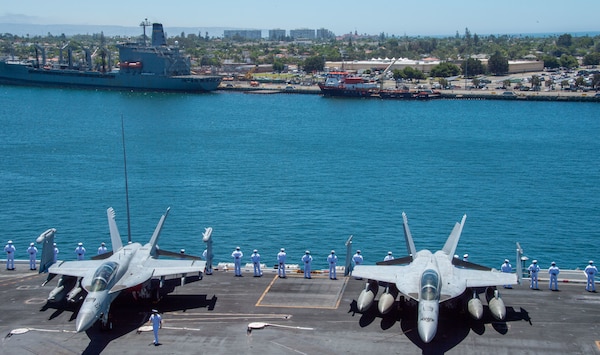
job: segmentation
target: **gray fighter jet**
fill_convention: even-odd
[[[456,258],[455,251],[466,219],[466,215],[455,226],[442,249],[433,253],[428,250],[416,251],[405,212],[403,215],[404,234],[410,255],[402,258],[380,262],[375,265],[357,265],[352,272],[353,277],[370,279],[365,288],[358,297],[357,306],[360,312],[368,310],[374,302],[379,286],[378,282],[383,282],[386,287],[378,302],[378,309],[381,314],[389,312],[396,299],[394,287],[402,294],[410,299],[418,302],[418,314],[417,325],[420,338],[425,343],[431,342],[436,335],[440,304],[455,299],[462,295],[467,295],[470,299],[467,303],[468,311],[474,319],[481,319],[483,314],[483,305],[478,296],[478,292],[485,291],[489,310],[496,319],[503,320],[506,315],[506,309],[497,289],[497,285],[517,284],[516,274],[504,273]]]
[[[157,246],[158,239],[169,210],[161,217],[148,244],[133,243],[123,244],[115,220],[114,209],[108,208],[107,213],[113,251],[102,255],[103,260],[60,261],[53,265],[53,244],[55,229],[49,229],[37,238],[37,242],[43,244],[40,272],[47,270],[50,275],[44,284],[57,275],[61,275],[57,287],[51,291],[48,300],[52,302],[67,301],[74,302],[83,301],[76,319],[76,332],[82,332],[89,328],[100,319],[103,327],[110,328],[109,312],[112,301],[123,291],[132,292],[135,298],[155,298],[164,292],[165,276],[181,276],[180,284],[201,279],[206,263],[198,258],[171,252],[162,252]],[[159,254],[178,255],[179,260],[157,259]]]

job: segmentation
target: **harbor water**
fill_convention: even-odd
[[[0,86],[0,180],[2,244],[11,238],[17,248],[17,258],[25,259],[27,245],[48,228],[56,228],[60,259],[74,260],[77,242],[83,242],[90,256],[102,242],[110,242],[105,209],[114,207],[122,237],[127,239],[127,224],[121,118],[124,122],[128,175],[132,241],[147,243],[166,207],[172,207],[159,241],[161,248],[198,255],[205,249],[201,239],[205,227],[212,227],[216,261],[231,261],[231,251],[239,245],[248,263],[252,249],[258,249],[265,264],[274,265],[279,248],[286,247],[289,262],[297,264],[307,248],[312,252],[317,267],[324,267],[331,248],[344,256],[344,242],[353,235],[353,249],[361,249],[367,264],[382,260],[388,250],[399,256],[406,255],[401,213],[406,211],[417,249],[440,250],[453,226],[464,214],[468,216],[457,253],[470,253],[469,261],[498,268],[506,257],[514,264],[516,241],[520,243],[528,257],[538,259],[544,268],[554,261],[563,269],[584,268],[589,259],[600,259],[600,105],[592,103],[499,101],[392,101],[324,98],[317,95],[250,95],[241,93],[177,94],[120,92]]]

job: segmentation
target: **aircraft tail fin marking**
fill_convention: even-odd
[[[39,273],[47,272],[49,267],[54,263],[54,237],[57,229],[50,228],[41,234],[36,240],[37,244],[42,243],[42,254],[40,260]]]
[[[107,215],[111,240],[112,248],[114,252],[122,248],[122,241],[115,219],[116,215],[114,209],[111,207],[107,209]]]
[[[153,257],[157,257],[158,253],[156,247],[158,242],[159,236],[167,216],[170,210],[170,206],[166,211],[164,215],[162,215],[149,242],[151,248],[150,255]]]
[[[451,261],[454,256],[462,231],[467,216],[468,215],[464,214],[460,223],[456,223],[445,244],[442,250],[450,259]]]
[[[408,220],[405,212],[402,213],[403,221],[403,226],[407,248],[408,253],[412,256],[412,258],[416,257],[416,249],[414,243],[408,224]]]

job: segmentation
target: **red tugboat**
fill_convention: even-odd
[[[379,84],[374,81],[368,81],[359,76],[355,76],[347,72],[340,71],[336,72],[329,72],[324,83],[319,83],[319,87],[324,96],[362,97],[368,97],[379,94]]]
[[[319,84],[319,88],[324,96],[350,97],[369,97],[385,99],[432,99],[441,97],[439,92],[430,90],[420,89],[418,91],[405,89],[381,89],[380,83],[372,80],[367,80],[359,76],[356,76],[344,71],[336,71],[327,74],[325,82]]]

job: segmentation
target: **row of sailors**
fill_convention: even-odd
[[[586,291],[591,292],[596,292],[595,283],[595,275],[599,272],[591,259],[583,272],[587,275],[586,284]],[[538,283],[538,275],[540,271],[540,268],[537,260],[533,260],[531,265],[528,268],[530,276],[530,288],[532,289],[539,290]],[[549,276],[549,290],[558,291],[558,285],[557,278],[560,271],[555,262],[552,262],[550,267],[548,270]],[[501,270],[504,272],[510,272],[512,269],[507,259],[502,266]]]
[[[13,243],[10,239],[4,249],[7,255],[6,268],[8,270],[15,270],[14,261],[14,257],[16,249]],[[30,270],[36,270],[36,262],[38,249],[36,248],[34,243],[32,242],[27,250],[29,257],[29,262]],[[80,242],[75,250],[75,253],[77,257],[77,260],[83,260],[86,252],[85,248],[83,247],[83,243]],[[103,241],[98,249],[97,255],[101,255],[109,251]],[[53,245],[53,261],[56,263],[59,251],[55,242]]]
[[[286,278],[286,263],[287,255],[283,247],[277,255],[278,278]],[[327,262],[329,266],[329,278],[332,280],[337,280],[337,276],[336,269],[338,258],[333,249],[327,257]],[[234,261],[234,273],[236,277],[241,277],[241,261],[243,254],[239,247],[236,248],[231,255]],[[313,258],[309,250],[306,250],[304,255],[301,259],[304,266],[304,276],[307,280],[311,278],[311,266]],[[260,268],[260,255],[257,249],[254,249],[251,258],[254,269],[254,277],[261,277],[263,274]],[[363,262],[363,258],[359,249],[352,258],[354,265],[359,265]]]
[[[586,287],[586,291],[591,292],[596,292],[594,277],[599,272],[591,259],[584,271],[587,276]],[[561,272],[554,261],[548,270],[549,276],[549,290],[558,291],[557,276]],[[539,289],[538,284],[538,276],[540,269],[536,259],[532,263],[528,268],[531,280],[530,289]],[[16,249],[10,239],[4,249],[7,255],[7,262],[6,266],[7,270],[15,270],[14,261],[14,256]],[[286,278],[286,270],[285,265],[287,255],[282,247],[277,255],[278,267],[278,276],[282,278]],[[338,259],[333,249],[327,259],[329,267],[329,278],[333,280],[337,280],[336,269]],[[236,277],[241,277],[241,260],[243,256],[239,246],[231,253],[234,260],[234,269]],[[309,250],[307,250],[301,260],[304,266],[304,277],[310,280],[312,257]],[[258,277],[262,276],[262,272],[260,268],[260,255],[255,248],[251,257],[254,268],[254,276]],[[38,251],[33,242],[28,249],[30,270],[36,270],[36,260]],[[75,250],[77,256],[77,260],[83,260],[86,252],[81,241]],[[354,265],[358,265],[362,264],[364,260],[360,250],[357,250],[352,259]],[[512,273],[512,267],[507,258],[500,268],[502,272]],[[97,251],[97,256],[108,252],[106,245],[103,241]],[[383,260],[387,261],[395,259],[390,250]],[[56,263],[59,250],[54,242],[54,261]],[[463,261],[468,261],[468,254],[463,254]],[[504,288],[511,288],[511,285],[505,285]]]

